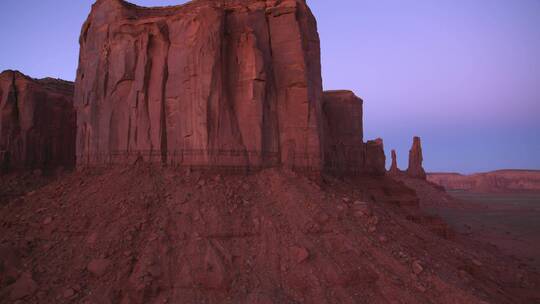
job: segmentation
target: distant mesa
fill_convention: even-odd
[[[497,171],[467,175],[462,175],[458,173],[429,173],[427,177],[428,181],[432,182],[441,186],[448,190],[455,190],[485,193],[531,192],[535,192],[540,191],[540,170],[499,170]]]
[[[73,97],[74,83],[50,78],[40,79],[33,79],[17,71],[9,71],[0,72],[0,166],[2,171],[13,170],[52,169],[59,167],[69,168],[74,166],[75,159],[76,114],[73,105]]]

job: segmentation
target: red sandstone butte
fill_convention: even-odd
[[[129,163],[141,158],[146,161],[183,165],[250,167],[284,166],[294,168],[320,169],[322,162],[322,88],[319,39],[315,19],[304,0],[267,1],[245,0],[194,1],[184,5],[159,8],[144,8],[119,0],[97,0],[83,26],[80,38],[80,57],[75,88],[75,103],[78,113],[77,164],[84,165]]]
[[[72,167],[75,163],[76,114],[73,105],[73,83],[61,80],[48,78],[42,79],[33,79],[19,72],[10,70],[0,73],[0,166],[2,170],[43,169],[51,169],[57,167]]]
[[[341,174],[368,174],[382,175],[385,170],[385,166],[384,161],[385,157],[382,148],[382,141],[369,142],[369,144],[363,143],[363,101],[352,92],[345,90],[337,91],[324,91],[323,97],[324,137],[324,167],[327,172]]]
[[[365,148],[365,158],[364,173],[371,175],[378,176],[382,176],[386,174],[385,164],[386,162],[386,157],[384,151],[383,139],[379,138],[378,139],[367,141]]]
[[[363,170],[364,164],[363,124],[362,107],[363,101],[350,91],[325,91],[323,95],[323,112],[325,119],[325,145],[324,149],[325,155],[325,169],[330,172],[357,173]]]
[[[409,153],[409,165],[407,171],[407,175],[414,178],[426,179],[426,173],[422,165],[423,160],[421,144],[421,139],[415,136],[413,139],[413,144]]]

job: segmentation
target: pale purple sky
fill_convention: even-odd
[[[337,1],[307,0],[318,20],[321,41],[324,89],[350,89],[365,100],[365,134],[367,138],[384,137],[388,158],[391,147],[397,149],[399,166],[406,168],[408,150],[414,135],[422,136],[425,166],[428,171],[447,171],[472,172],[511,168],[540,169],[540,0],[343,0]],[[55,77],[74,80],[78,59],[78,38],[81,26],[89,12],[93,0],[1,0],[0,8],[0,70],[17,69],[33,77]],[[180,4],[187,1],[175,0],[134,0],[133,3],[146,6]]]

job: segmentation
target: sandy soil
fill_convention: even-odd
[[[448,193],[472,207],[463,213],[460,209],[446,208],[439,209],[439,214],[443,217],[459,232],[470,235],[472,238],[488,242],[498,247],[506,253],[518,257],[524,262],[540,270],[540,193],[471,193],[458,191]]]

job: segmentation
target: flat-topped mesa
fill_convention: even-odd
[[[421,139],[415,136],[413,139],[413,143],[410,151],[409,152],[409,164],[408,168],[406,172],[410,177],[422,179],[426,179],[426,173],[422,165],[423,159],[421,143]]]
[[[325,119],[325,144],[324,148],[325,156],[325,162],[324,167],[327,172],[342,174],[354,174],[362,172],[364,167],[364,159],[365,149],[363,141],[363,118],[362,109],[363,101],[350,91],[325,91],[323,94],[323,115]]]
[[[389,174],[392,175],[398,175],[402,173],[397,164],[397,155],[395,150],[392,150],[391,153],[392,160],[391,167],[389,171]]]
[[[75,103],[78,113],[77,164],[83,166],[130,163],[140,158],[150,162],[196,166],[255,167],[281,166],[319,170],[323,162],[322,98],[319,38],[315,19],[303,0],[268,1],[252,0],[198,0],[180,6],[157,8],[142,8],[120,0],[99,0],[93,5],[92,10],[82,29],[80,40],[80,57],[75,88]]]
[[[61,80],[48,78],[42,79],[33,79],[17,71],[8,71],[0,72],[0,167],[1,171],[12,170],[37,169],[52,169],[58,167],[73,168],[75,161],[76,114],[73,105],[73,83]]]

